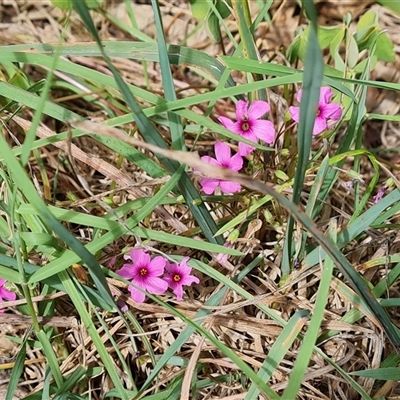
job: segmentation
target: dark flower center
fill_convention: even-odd
[[[250,129],[250,125],[248,121],[248,116],[246,115],[242,117],[242,121],[241,126],[242,131],[248,131]]]
[[[181,276],[178,274],[174,274],[173,278],[174,282],[179,282],[181,280]]]
[[[248,131],[250,129],[250,125],[249,122],[245,121],[243,123],[242,121],[241,127],[242,131]]]
[[[149,273],[148,272],[147,268],[141,268],[139,272],[141,276],[145,276]]]

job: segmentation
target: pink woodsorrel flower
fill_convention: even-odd
[[[226,144],[222,142],[218,141],[214,147],[216,159],[206,156],[201,157],[201,160],[212,165],[217,166],[224,167],[237,172],[242,168],[243,164],[243,159],[238,153],[231,157],[231,151],[230,147]],[[209,195],[213,193],[220,185],[222,192],[227,193],[234,193],[238,192],[241,188],[240,184],[234,182],[223,180],[211,178],[201,178],[200,183],[204,192]]]
[[[172,290],[176,296],[178,301],[182,300],[183,296],[183,286],[188,286],[194,283],[198,284],[200,282],[198,278],[190,274],[193,269],[186,264],[190,257],[185,257],[179,264],[175,263],[168,263],[167,261],[166,268],[167,273],[164,277],[165,280],[169,285]]]
[[[126,279],[131,281],[136,286],[152,294],[160,294],[165,292],[168,288],[168,283],[161,278],[159,278],[164,272],[166,261],[163,257],[159,256],[156,257],[151,260],[149,255],[143,250],[139,249],[132,249],[130,252],[129,257],[133,263],[124,264],[117,274]],[[141,303],[145,301],[145,294],[132,286],[129,286],[129,290],[134,301]]]
[[[16,300],[16,295],[15,293],[10,291],[3,287],[5,286],[6,280],[0,278],[0,302],[1,302],[5,299],[11,301],[12,301]],[[0,309],[0,313],[2,313],[6,310],[3,309]]]
[[[313,131],[313,135],[317,135],[326,130],[330,128],[334,125],[334,121],[340,120],[342,113],[342,108],[339,104],[335,103],[330,103],[333,96],[332,90],[328,87],[321,87],[320,91],[320,95],[316,117],[314,126]],[[300,107],[290,106],[289,110],[291,117],[295,122],[299,123],[300,113]],[[298,102],[302,101],[301,100],[302,94],[301,88],[298,92],[296,97]]]
[[[251,103],[250,107],[248,107],[248,101],[239,100],[236,105],[236,112],[237,122],[234,122],[228,118],[220,116],[218,119],[226,129],[238,134],[247,139],[253,142],[257,142],[257,138],[267,143],[273,143],[275,139],[275,129],[271,121],[259,119],[264,115],[270,111],[270,107],[268,103],[264,101],[258,100]],[[242,156],[247,156],[255,147],[243,143],[239,143],[239,154]]]

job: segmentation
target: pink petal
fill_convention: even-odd
[[[330,87],[321,87],[320,92],[320,97],[319,104],[326,104],[330,102],[333,96],[333,93]]]
[[[236,105],[236,113],[237,119],[240,123],[243,119],[243,117],[247,117],[248,113],[248,101],[240,100],[239,100]]]
[[[237,122],[233,122],[233,121],[226,117],[221,116],[219,117],[218,118],[219,122],[227,129],[229,130],[233,130],[235,125],[237,125]]]
[[[184,277],[183,278],[180,282],[181,285],[189,286],[193,284],[193,283],[197,284],[201,283],[200,282],[199,278],[196,277],[192,275],[188,275]]]
[[[297,94],[296,97],[297,100],[300,104],[301,100],[302,94],[302,89],[300,89]]]
[[[342,114],[342,108],[339,104],[335,103],[330,103],[332,104],[326,104],[320,107],[320,115],[327,119],[339,120],[341,118]]]
[[[4,288],[0,288],[0,298],[3,299],[14,301],[16,298],[16,293],[10,291]]]
[[[219,179],[205,178],[204,178],[200,180],[200,185],[202,186],[202,190],[208,195],[211,195],[216,189],[219,185],[220,181]]]
[[[220,183],[221,189],[225,194],[235,193],[241,190],[241,185],[238,183],[230,181],[221,180]]]
[[[238,149],[239,147],[238,153],[239,155],[244,157],[251,153],[255,148],[254,146],[248,145],[244,143],[240,142],[238,146],[239,146]]]
[[[160,256],[156,256],[155,258],[150,261],[148,269],[149,269],[149,274],[146,276],[150,277],[161,276],[164,272],[166,261],[165,257]]]
[[[183,299],[183,288],[181,284],[175,284],[173,287],[171,284],[171,287],[173,291],[176,296],[177,300],[180,301]]]
[[[291,117],[294,121],[298,123],[299,121],[300,113],[300,109],[299,107],[291,106],[289,108],[289,112],[291,116]]]
[[[119,269],[116,273],[123,278],[127,279],[128,280],[132,279],[134,276],[134,265],[132,264],[124,264],[121,269]]]
[[[326,130],[327,128],[327,124],[326,119],[320,116],[317,116],[315,120],[315,123],[313,129],[313,135],[317,135]]]
[[[229,161],[227,168],[228,168],[233,171],[239,171],[243,166],[243,160],[240,154],[238,153],[236,153]]]
[[[201,159],[202,161],[215,166],[221,166],[220,162],[209,156],[202,156]]]
[[[131,286],[130,285],[129,290],[131,294],[131,297],[134,301],[138,303],[142,303],[144,302],[146,297],[145,293],[142,292],[138,290]]]
[[[147,280],[145,290],[152,294],[161,294],[165,292],[168,288],[168,283],[163,279],[155,277],[152,277]]]
[[[219,162],[221,166],[225,166],[230,163],[229,162],[231,157],[231,151],[230,147],[226,144],[220,141],[217,141],[214,147],[216,158]]]
[[[0,287],[4,286],[4,285],[6,282],[6,280],[2,278],[0,278]]]
[[[263,120],[257,120],[259,121],[254,121],[252,128],[253,133],[255,134],[257,138],[262,140],[267,143],[273,143],[275,140],[275,129],[273,124],[271,121]]]
[[[248,117],[249,121],[252,121],[260,119],[263,116],[270,111],[270,107],[268,103],[264,101],[258,100],[253,102],[252,102],[249,108],[248,113]]]
[[[148,254],[143,250],[138,248],[135,248],[130,251],[130,257],[133,262],[135,265],[146,266],[150,261],[150,255]]]

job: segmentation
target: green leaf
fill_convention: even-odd
[[[385,7],[394,12],[399,16],[400,16],[400,3],[399,1],[389,0],[377,0],[375,1]]]
[[[205,20],[210,11],[210,6],[208,2],[209,1],[199,0],[189,0],[192,13],[192,15],[196,18],[200,20]]]
[[[211,36],[215,42],[220,42],[222,38],[221,33],[219,22],[219,19],[216,14],[212,13],[208,16],[207,23],[208,30]]]
[[[318,38],[321,49],[324,49],[329,47],[332,41],[336,36],[340,34],[340,32],[344,30],[344,27],[339,26],[331,27],[326,27],[320,26],[318,32]]]
[[[390,367],[388,368],[382,368],[367,370],[360,371],[356,371],[349,373],[352,375],[361,376],[375,379],[389,381],[387,380],[399,381],[400,379],[400,368],[398,367]]]
[[[73,7],[72,0],[51,0],[52,4],[57,7],[64,10],[71,10]],[[89,9],[95,9],[100,7],[103,0],[84,0],[84,1],[86,5]]]
[[[379,36],[377,40],[376,45],[375,54],[378,59],[383,61],[386,62],[390,62],[395,60],[395,56],[394,45],[392,41],[389,38],[386,33],[382,32]]]

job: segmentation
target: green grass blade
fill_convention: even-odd
[[[175,101],[177,98],[171,72],[171,68],[168,56],[168,52],[165,40],[161,13],[159,5],[157,0],[151,0],[155,19],[155,23],[157,34],[158,53],[161,70],[162,83],[166,101]],[[183,135],[183,129],[179,115],[169,112],[167,114],[171,134],[172,144],[172,149],[185,151],[186,147]]]
[[[332,274],[333,274],[334,263],[332,259],[327,258],[322,266],[322,277],[319,286],[311,320],[304,338],[295,363],[290,375],[288,384],[283,394],[283,398],[296,398],[298,392],[313,352],[313,351],[324,315],[325,309],[329,294]],[[336,242],[337,230],[336,220],[331,220],[329,228],[329,236],[334,243]]]
[[[15,391],[16,391],[19,381],[24,369],[24,365],[26,353],[26,348],[28,336],[26,334],[20,346],[17,356],[15,360],[14,367],[12,368],[11,375],[9,379],[5,400],[13,400]]]
[[[259,378],[265,382],[268,382],[274,372],[303,328],[308,318],[309,312],[304,310],[300,311],[297,311],[289,320],[279,336],[269,351],[267,356],[258,374]],[[245,400],[258,400],[259,390],[253,382],[246,395]]]
[[[311,27],[306,54],[306,59],[304,67],[303,89],[300,107],[300,117],[297,134],[298,161],[294,180],[292,200],[294,204],[298,204],[300,200],[304,184],[305,174],[309,161],[311,146],[313,137],[312,133],[315,121],[316,112],[319,99],[323,75],[323,62],[317,36],[316,19]],[[294,220],[291,216],[287,223],[285,239],[285,243],[283,251],[282,270],[283,276],[288,275],[291,270],[291,261],[294,251],[293,234]]]

